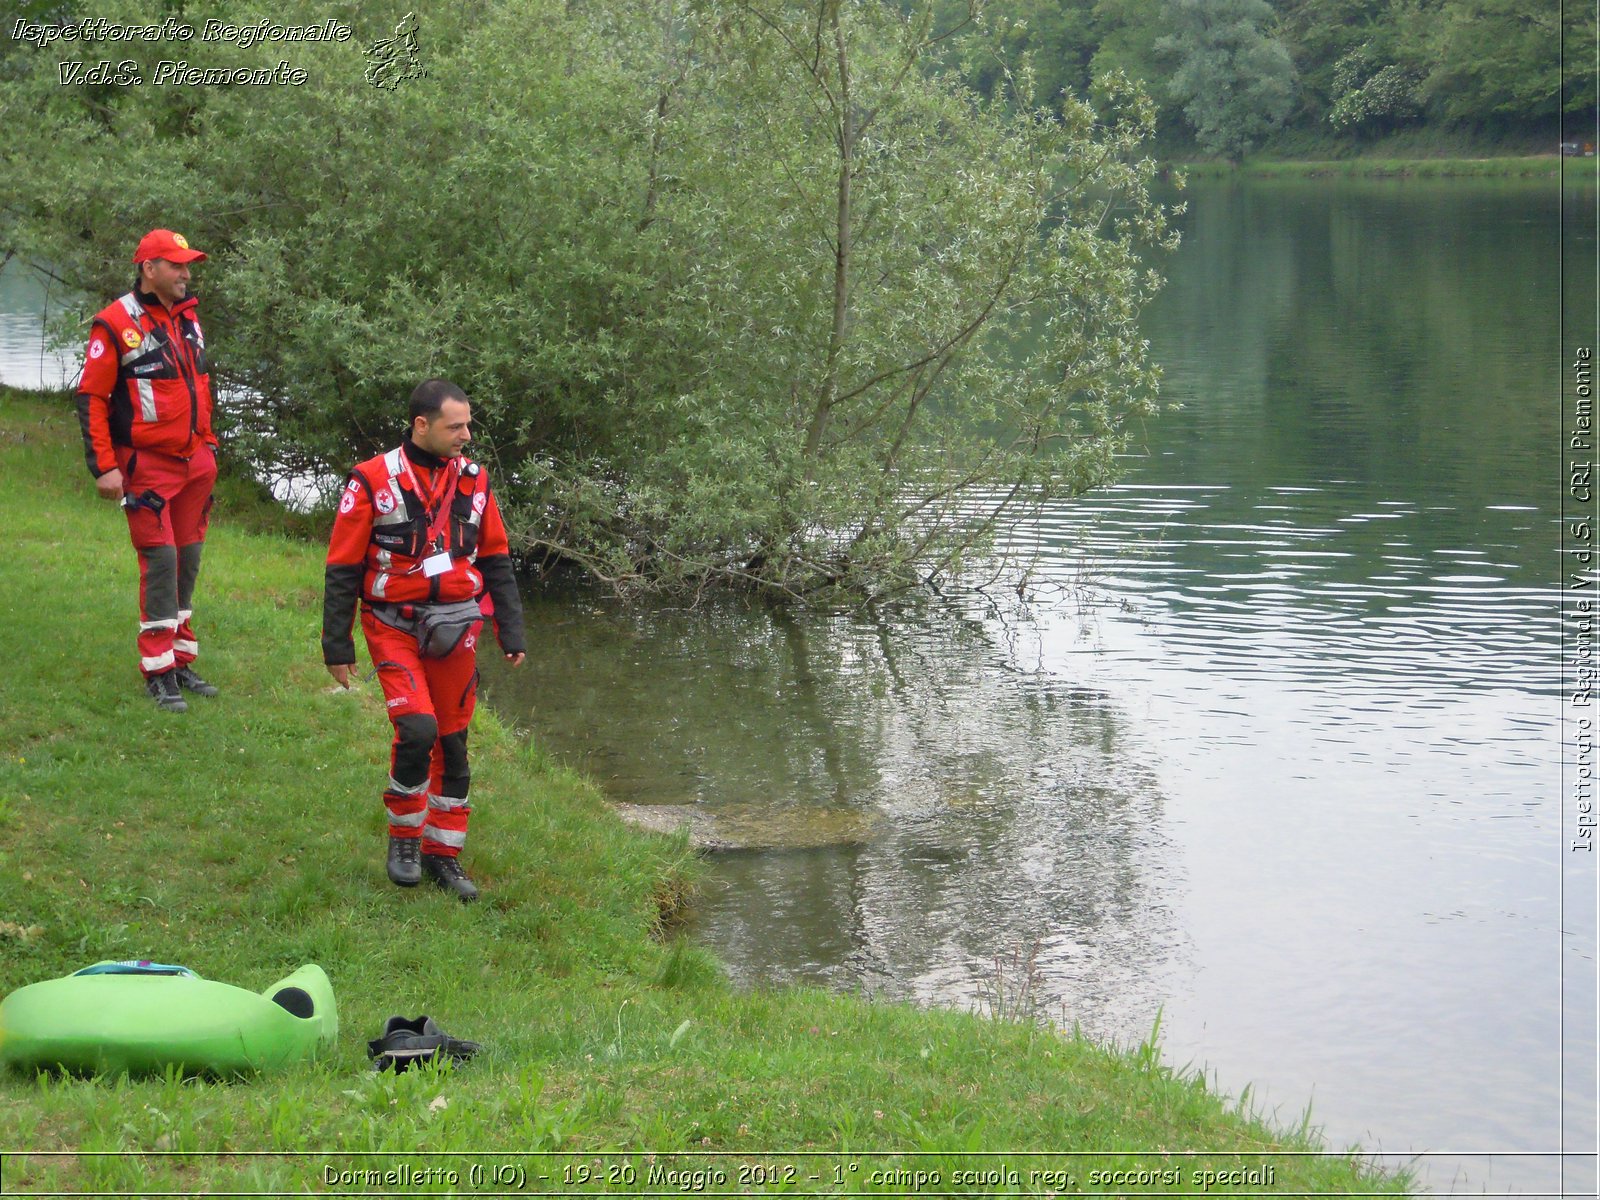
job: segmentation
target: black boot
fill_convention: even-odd
[[[190,666],[185,665],[177,668],[174,674],[180,687],[201,696],[211,698],[219,696],[219,689],[198,675]]]
[[[176,671],[169,669],[168,671],[148,677],[146,681],[147,692],[163,710],[178,713],[187,712],[187,703],[182,697]]]
[[[425,872],[440,888],[453,893],[464,903],[471,903],[479,897],[479,891],[465,873],[456,856],[448,855],[427,854],[422,856],[422,865]]]
[[[390,836],[388,844],[387,873],[390,880],[399,887],[411,887],[417,885],[422,878],[421,859],[421,837],[400,837]]]

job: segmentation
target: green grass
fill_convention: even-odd
[[[1219,161],[1185,163],[1180,166],[1185,175],[1195,178],[1239,177],[1265,179],[1298,178],[1399,178],[1550,179],[1563,178],[1569,182],[1595,182],[1599,158],[1562,158],[1554,155],[1475,158],[1421,158],[1367,157],[1295,161],[1252,157],[1237,165]]]
[[[1396,130],[1376,137],[1341,135],[1325,126],[1283,128],[1255,149],[1241,166],[1217,161],[1204,161],[1192,146],[1169,145],[1156,155],[1183,163],[1187,172],[1200,175],[1232,175],[1236,172],[1248,177],[1311,176],[1462,178],[1553,178],[1565,171],[1568,178],[1594,179],[1595,159],[1560,159],[1556,132],[1545,127],[1491,129],[1429,125]]]
[[[469,909],[428,888],[397,890],[384,879],[382,784],[388,729],[374,685],[340,694],[319,664],[321,548],[285,532],[284,518],[236,479],[221,488],[198,601],[204,672],[224,694],[173,717],[144,699],[133,663],[136,570],[119,513],[92,495],[66,399],[0,391],[0,460],[9,502],[8,568],[1,573],[0,828],[9,860],[0,875],[0,993],[106,958],[156,957],[255,990],[310,960],[326,968],[339,998],[342,1035],[331,1059],[244,1081],[0,1076],[0,1181],[7,1193],[386,1191],[382,1180],[338,1172],[412,1169],[405,1191],[510,1194],[524,1190],[909,1191],[903,1179],[873,1183],[873,1171],[937,1171],[945,1191],[1044,1191],[1028,1170],[1070,1170],[1080,1191],[1120,1193],[1127,1185],[1090,1185],[1090,1170],[1120,1167],[1180,1172],[1178,1182],[1132,1190],[1187,1192],[1195,1169],[1274,1169],[1274,1186],[1217,1186],[1210,1193],[1404,1191],[1406,1178],[1376,1173],[1354,1153],[1321,1155],[1312,1129],[1278,1130],[1214,1093],[1200,1075],[1169,1070],[1152,1044],[1118,1050],[1026,1022],[876,1003],[816,990],[734,991],[708,954],[663,935],[663,920],[694,876],[684,843],[633,832],[613,817],[590,782],[548,763],[536,744],[482,712],[474,730],[474,820],[467,861],[487,894]],[[364,1048],[390,1015],[425,1013],[486,1049],[465,1067],[376,1076]],[[957,1182],[960,1171],[1001,1171],[999,1184]],[[500,1193],[470,1172],[511,1171]],[[728,1177],[657,1176],[666,1169],[721,1171]]]

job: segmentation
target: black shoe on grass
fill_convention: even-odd
[[[219,689],[201,677],[189,666],[177,667],[174,673],[181,688],[207,698],[212,698],[219,695]]]
[[[148,693],[163,710],[176,713],[183,713],[187,711],[187,704],[181,694],[176,670],[170,670],[146,678],[146,688]]]
[[[454,894],[464,903],[471,903],[479,897],[479,891],[464,871],[455,855],[424,854],[422,858],[423,870],[439,887]]]
[[[407,887],[416,886],[422,878],[420,837],[400,837],[390,836],[388,843],[387,868],[388,877],[396,886]]]

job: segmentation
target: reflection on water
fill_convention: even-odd
[[[1559,314],[1546,283],[1560,254],[1553,187],[1320,182],[1197,189],[1170,285],[1145,324],[1178,411],[1158,420],[1123,484],[1048,512],[1011,547],[1036,559],[1023,595],[955,597],[897,618],[792,617],[738,608],[628,614],[596,599],[534,600],[535,670],[494,680],[496,703],[523,710],[545,743],[599,776],[617,799],[660,804],[862,810],[871,832],[831,847],[718,855],[696,928],[744,981],[803,979],[970,1007],[997,959],[1037,947],[1037,994],[1046,1013],[1124,1042],[1144,1036],[1160,1012],[1168,1058],[1201,1067],[1293,1124],[1307,1103],[1332,1142],[1390,1150],[1544,1150],[1559,1142],[1562,1068],[1572,1098],[1593,1091],[1592,991],[1562,1018],[1562,920],[1579,945],[1594,945],[1593,914],[1560,908]],[[1559,1171],[1550,1158],[1455,1159],[1422,1164],[1430,1185],[1553,1190]],[[1593,239],[1565,247],[1593,259]]]
[[[965,1006],[1014,942],[1041,940],[1095,975],[1097,987],[1051,998],[1088,1026],[1121,1029],[1120,1017],[1106,1006],[1119,995],[1151,992],[1149,980],[1179,948],[1173,909],[1177,877],[1165,834],[1161,791],[1137,736],[1106,695],[1020,666],[989,614],[936,604],[915,625],[856,617],[808,618],[726,605],[685,612],[631,612],[590,599],[584,606],[532,604],[530,641],[554,652],[534,671],[495,679],[496,704],[526,712],[542,738],[602,780],[611,796],[627,802],[768,808],[779,850],[720,857],[719,881],[695,921],[742,980],[805,979]],[[844,826],[841,845],[784,852],[781,833],[798,809],[826,815],[844,805],[866,815],[865,823]]]

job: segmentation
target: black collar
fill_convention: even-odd
[[[167,309],[166,305],[153,293],[145,291],[136,284],[133,290],[134,297],[139,304],[146,308],[158,308]],[[177,305],[167,311],[174,312],[191,305],[197,304],[197,297],[191,292]]]
[[[400,447],[413,465],[436,471],[447,466],[447,461],[422,449],[416,445],[408,433]]]

